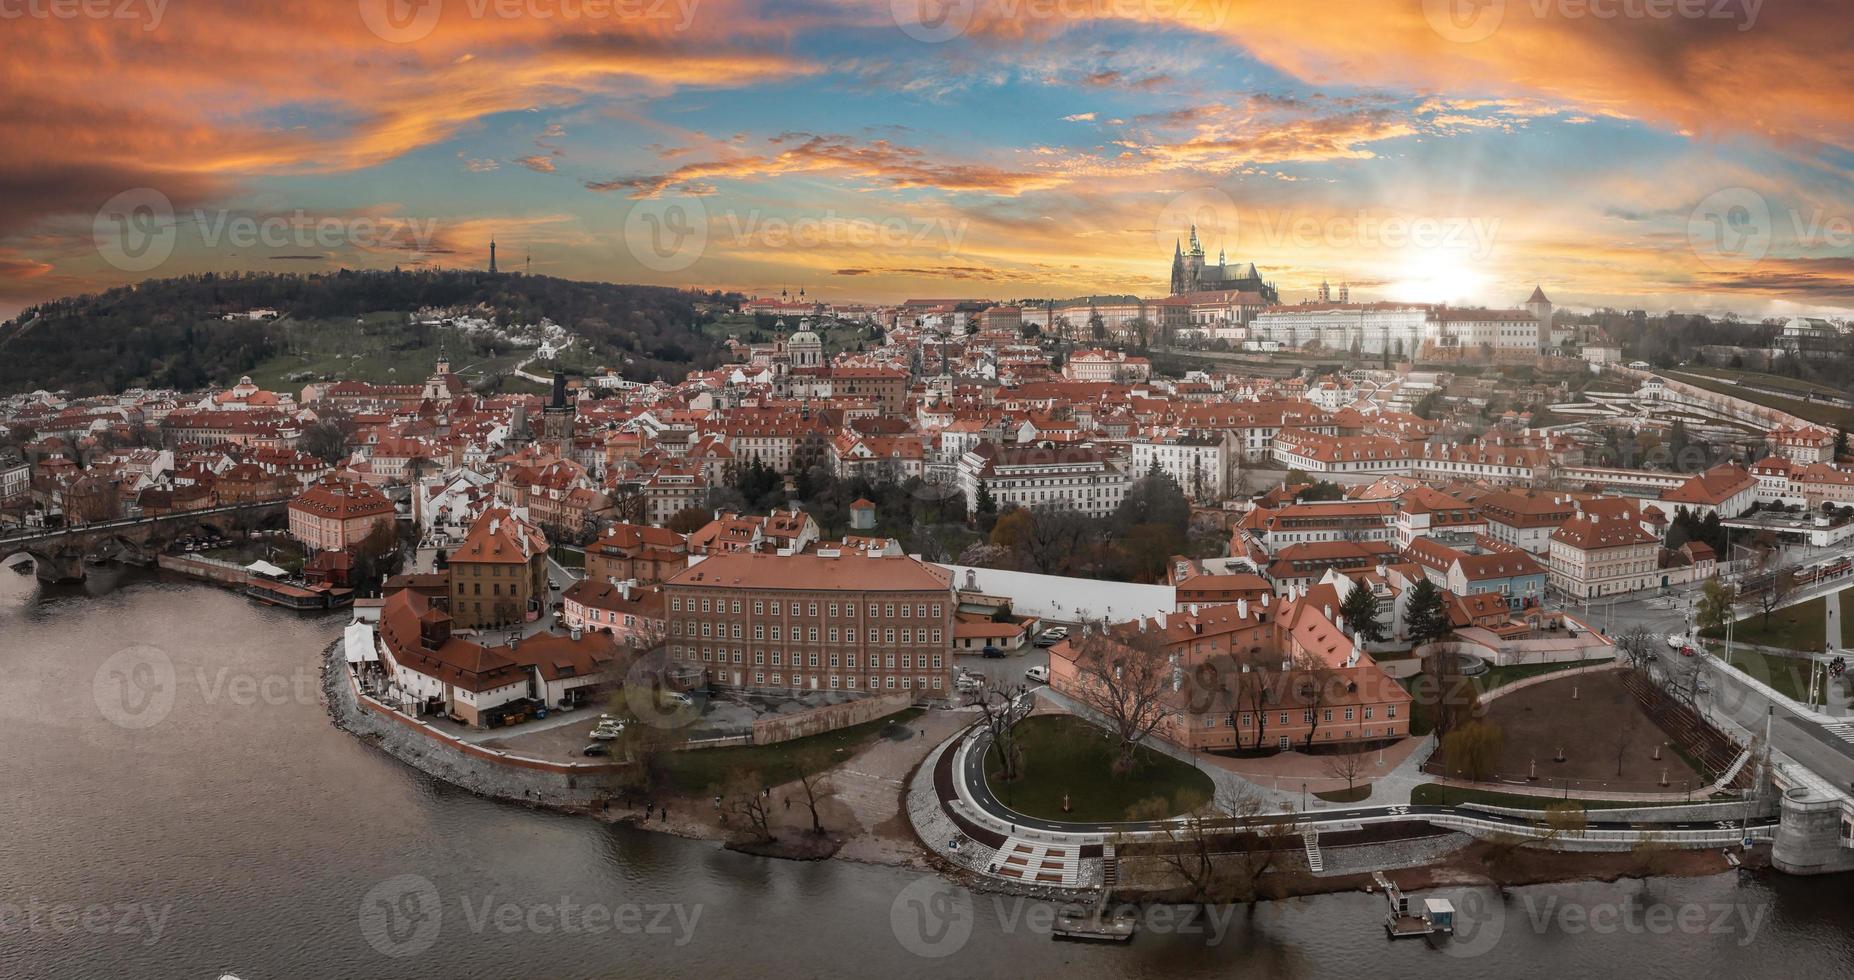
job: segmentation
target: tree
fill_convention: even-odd
[[[1407,631],[1413,645],[1420,646],[1442,639],[1452,631],[1447,618],[1445,597],[1442,591],[1425,577],[1411,588],[1405,615]]]
[[[770,829],[770,800],[769,789],[757,771],[736,769],[731,772],[721,794],[723,815],[742,818],[750,830],[757,834],[759,840],[770,840],[773,836]]]
[[[979,528],[984,533],[990,533],[993,525],[998,518],[998,506],[986,483],[981,480],[976,491],[975,512]]]
[[[1793,569],[1780,569],[1772,573],[1768,587],[1759,593],[1757,601],[1762,614],[1763,625],[1768,628],[1771,616],[1795,590],[1795,577]]]
[[[1238,711],[1254,719],[1254,741],[1250,747],[1258,749],[1265,743],[1269,712],[1279,703],[1278,683],[1280,662],[1276,654],[1264,652],[1258,647],[1247,652],[1232,654],[1232,664],[1235,668],[1235,689],[1228,721],[1236,734],[1236,744],[1241,748],[1243,726],[1239,724]]]
[[[1544,823],[1549,839],[1558,839],[1564,837],[1580,837],[1588,829],[1589,821],[1586,808],[1582,802],[1567,799],[1549,804],[1545,809]]]
[[[1188,789],[1180,789],[1172,800],[1161,796],[1140,801],[1128,809],[1126,816],[1127,821],[1156,823],[1167,840],[1156,849],[1155,857],[1159,863],[1188,889],[1190,901],[1200,903],[1212,902],[1217,886],[1219,849],[1215,846],[1214,833],[1206,823],[1215,817],[1216,811],[1203,796]]]
[[[1630,667],[1639,670],[1645,670],[1648,663],[1653,657],[1656,642],[1654,633],[1643,624],[1635,624],[1620,634],[1615,641],[1615,646]]]
[[[679,510],[668,519],[666,525],[669,529],[685,535],[693,532],[708,524],[712,519],[712,513],[705,508],[692,506]]]
[[[1615,748],[1616,758],[1616,776],[1621,778],[1627,749],[1634,742],[1637,728],[1640,722],[1640,715],[1632,710],[1624,710],[1619,717],[1612,719],[1611,740]]]
[[[795,775],[805,795],[805,800],[811,821],[811,833],[821,836],[824,832],[819,811],[819,803],[834,796],[835,789],[826,772],[821,770],[808,772],[801,769],[795,769]]]
[[[1335,686],[1342,683],[1342,676],[1336,668],[1332,667],[1318,654],[1312,651],[1303,651],[1293,658],[1294,675],[1291,682],[1294,686],[1294,693],[1308,723],[1303,749],[1311,749],[1316,733],[1333,698]]]
[[[1368,586],[1356,583],[1341,604],[1340,611],[1347,626],[1351,628],[1355,639],[1362,645],[1382,642],[1385,638],[1383,625],[1379,620],[1380,602],[1375,592]]]
[[[1120,747],[1112,768],[1115,775],[1125,775],[1137,765],[1137,749],[1152,732],[1176,712],[1170,700],[1173,670],[1161,638],[1156,631],[1123,630],[1111,637],[1101,630],[1086,630],[1079,646],[1077,664],[1082,682],[1079,686],[1080,701],[1106,719]]]
[[[1363,753],[1345,752],[1325,757],[1321,765],[1326,774],[1332,778],[1346,780],[1348,795],[1354,789],[1357,779],[1365,773],[1365,757]]]
[[[1022,748],[1015,736],[1016,725],[1031,711],[1034,702],[1025,695],[1025,688],[1021,684],[1007,689],[987,689],[979,700],[992,748],[999,760],[998,779],[1008,782],[1019,778],[1022,759]]]
[[[1447,767],[1450,772],[1463,774],[1469,779],[1477,781],[1486,780],[1495,773],[1504,743],[1504,733],[1489,721],[1477,720],[1465,723],[1444,736],[1441,743]]]
[[[331,465],[338,464],[347,457],[350,449],[349,434],[345,427],[335,418],[325,418],[304,429],[298,444],[301,450]]]
[[[1696,614],[1698,623],[1703,630],[1721,631],[1734,619],[1733,610],[1737,597],[1736,587],[1715,577],[1705,583]]]
[[[998,517],[989,534],[989,543],[1019,553],[1027,552],[1034,532],[1035,518],[1030,511],[1014,507]]]

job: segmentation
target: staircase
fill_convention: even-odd
[[[1103,887],[1107,890],[1111,890],[1117,887],[1118,881],[1116,847],[1111,843],[1105,843],[1103,847]]]
[[[1303,837],[1308,866],[1311,871],[1317,874],[1323,871],[1323,858],[1319,845],[1319,831],[1314,828],[1309,828],[1303,833]]]
[[[1012,878],[1031,884],[1076,888],[1080,879],[1080,847],[1073,845],[1053,845],[1012,836],[998,849],[994,873],[1000,876]]]

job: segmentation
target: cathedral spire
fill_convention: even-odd
[[[490,247],[489,266],[488,270],[490,274],[494,274],[498,273],[496,255],[496,244],[493,237],[490,242]]]

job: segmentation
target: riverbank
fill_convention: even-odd
[[[997,878],[970,863],[975,853],[969,841],[963,854],[946,847],[958,834],[929,814],[920,793],[933,783],[930,765],[953,736],[974,723],[972,711],[930,711],[909,722],[907,739],[879,739],[826,772],[829,794],[818,803],[823,840],[810,833],[811,815],[799,780],[771,786],[766,820],[774,841],[747,839],[710,799],[676,796],[628,803],[613,795],[601,779],[531,770],[475,758],[360,706],[336,641],[323,650],[323,689],[329,712],[336,726],[425,774],[479,796],[723,846],[760,856],[799,860],[834,859],[941,874],[981,893],[1050,897],[1081,894],[1098,884],[1098,876],[1072,889],[1028,885]],[[1418,839],[1332,848],[1334,867],[1325,874],[1312,873],[1298,850],[1283,856],[1255,890],[1257,900],[1285,899],[1361,891],[1371,884],[1370,871],[1384,870],[1407,890],[1470,886],[1500,887],[1655,876],[1688,877],[1720,873],[1733,867],[1720,852],[1658,850],[1651,853],[1572,853],[1513,847],[1440,832]],[[1169,903],[1188,899],[1173,888],[1137,886],[1126,880],[1115,894],[1130,900]],[[1748,856],[1747,865],[1762,865],[1761,847]]]
[[[930,711],[908,722],[904,739],[881,738],[826,772],[829,793],[817,803],[825,841],[810,833],[811,817],[803,785],[796,779],[771,786],[767,819],[775,841],[745,840],[737,822],[731,827],[712,799],[680,795],[628,801],[612,791],[597,772],[575,775],[519,767],[477,758],[360,705],[337,639],[322,651],[322,690],[331,720],[340,728],[414,769],[478,796],[566,813],[689,839],[714,842],[752,854],[802,860],[832,857],[863,863],[926,870],[932,868],[902,814],[902,782],[933,747],[972,723],[970,711]]]

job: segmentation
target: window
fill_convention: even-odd
[[[734,599],[731,604],[732,608],[731,611],[735,614],[740,614],[742,610],[742,604],[740,599]]]
[[[755,624],[753,630],[753,638],[756,640],[761,640],[765,638],[765,626],[760,624]]]
[[[835,602],[831,602],[828,607],[830,617],[835,618],[839,617],[839,604]]]
[[[763,600],[755,600],[753,604],[753,612],[756,616],[764,613],[764,604]]]
[[[828,642],[834,644],[839,642],[839,629],[835,627],[828,628]]]
[[[1397,709],[1396,705],[1386,705],[1386,718],[1395,718],[1397,715]]]

